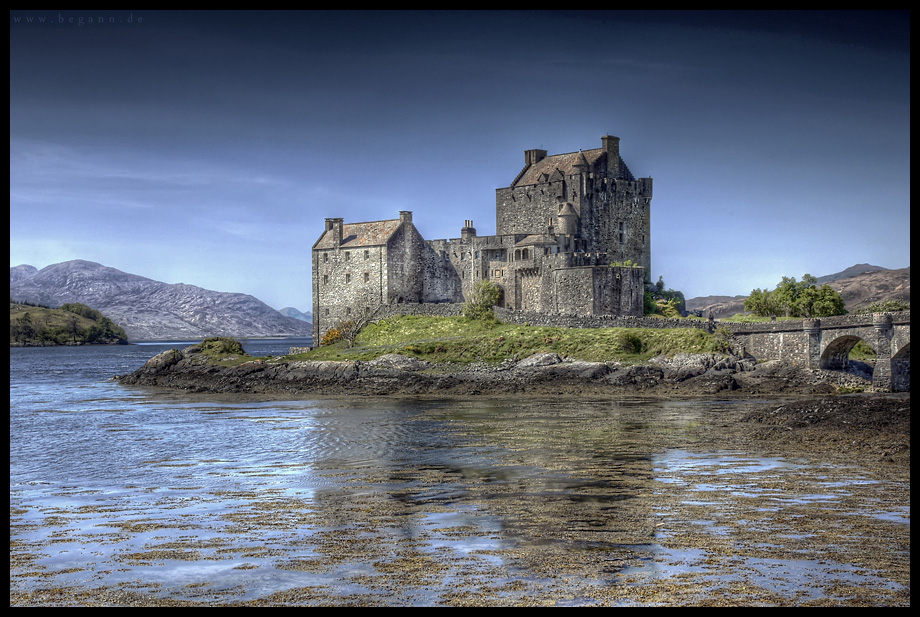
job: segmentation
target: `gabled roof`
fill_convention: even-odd
[[[525,170],[513,185],[515,186],[539,184],[552,176],[557,170],[564,175],[572,175],[581,171],[578,167],[587,163],[589,171],[604,154],[604,150],[600,148],[582,151],[547,156]],[[633,179],[621,157],[619,166],[625,173],[628,180]]]
[[[343,224],[343,234],[341,248],[355,248],[367,246],[378,246],[386,244],[401,224],[401,219],[367,222]],[[324,232],[315,245],[313,249],[328,249],[333,248],[332,230]]]
[[[535,234],[529,235],[514,245],[516,247],[551,245],[558,244],[558,238],[553,234],[544,233],[546,234]]]

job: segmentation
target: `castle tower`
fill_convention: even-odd
[[[566,202],[559,207],[557,218],[556,230],[558,234],[562,235],[573,236],[577,234],[578,226],[578,215],[573,206],[570,202]]]

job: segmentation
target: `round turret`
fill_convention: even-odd
[[[561,235],[576,235],[578,227],[579,217],[574,207],[569,201],[560,206],[557,216],[556,232]]]

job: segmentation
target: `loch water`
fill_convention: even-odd
[[[451,605],[909,605],[910,521],[909,474],[881,475],[843,457],[747,451],[717,437],[747,409],[765,402],[495,397],[484,398],[306,397],[293,400],[207,395],[120,386],[111,377],[137,369],[145,360],[177,343],[98,347],[10,348],[10,605],[154,604]],[[280,354],[298,341],[250,341],[247,350],[257,355]]]

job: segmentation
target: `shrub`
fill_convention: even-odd
[[[859,309],[854,312],[856,314],[882,313],[885,312],[894,312],[910,310],[910,304],[901,300],[892,299],[882,301],[873,303],[863,308]]]
[[[343,324],[339,324],[328,329],[321,338],[320,342],[320,346],[326,346],[331,345],[343,339],[344,331]]]
[[[200,346],[202,350],[206,351],[214,355],[239,355],[245,353],[241,343],[237,340],[231,337],[211,337],[203,340]]]
[[[484,321],[496,321],[491,307],[498,304],[501,299],[502,291],[500,287],[493,282],[488,280],[483,280],[474,288],[469,299],[465,305],[463,311],[464,316],[470,319]]]

